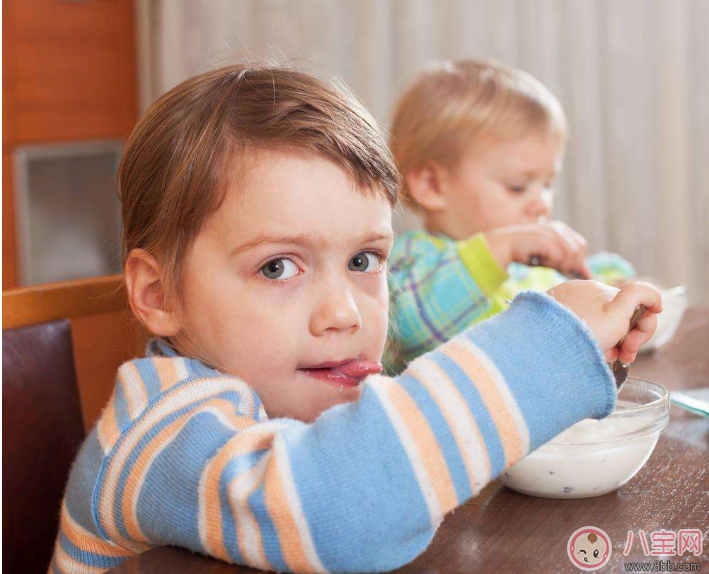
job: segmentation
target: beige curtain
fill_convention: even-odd
[[[706,302],[709,292],[709,36],[709,0],[149,0],[140,6],[143,105],[174,85],[197,72],[246,57],[294,59],[311,72],[341,76],[386,128],[395,97],[428,60],[443,58],[484,57],[523,67],[548,85],[560,99],[569,117],[571,132],[556,214],[587,236],[594,251],[605,249],[619,252],[635,263],[641,274],[658,278],[667,285],[686,284],[694,303]],[[410,214],[401,214],[396,221],[398,231],[418,225]]]

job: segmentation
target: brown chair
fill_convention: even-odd
[[[92,426],[111,393],[116,370],[121,363],[141,353],[146,338],[127,310],[126,296],[119,275],[11,290],[3,292],[3,356],[2,360],[3,430],[3,571],[8,572],[46,572],[58,528],[59,509],[71,463],[88,429]]]

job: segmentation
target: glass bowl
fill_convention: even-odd
[[[680,324],[684,314],[688,306],[688,298],[686,290],[684,286],[679,286],[669,289],[665,289],[661,291],[663,306],[663,312],[658,315],[657,320],[657,327],[655,332],[649,341],[641,347],[641,352],[646,352],[659,348],[672,339]]]
[[[670,401],[668,392],[662,385],[630,377],[625,384],[619,396],[617,410],[603,420],[586,419],[571,427],[533,452],[503,473],[501,482],[511,489],[523,494],[548,498],[585,498],[599,496],[614,491],[635,476],[651,455],[661,432],[668,425]]]

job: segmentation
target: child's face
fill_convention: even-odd
[[[444,195],[446,207],[439,224],[439,231],[457,239],[464,239],[476,233],[511,225],[533,223],[550,217],[553,204],[553,181],[560,170],[563,159],[563,137],[556,134],[544,135],[533,135],[514,140],[481,141],[466,151],[457,166],[446,171],[441,182],[441,191]]]
[[[216,368],[242,377],[258,393],[270,418],[286,416],[310,422],[328,407],[359,398],[362,378],[381,369],[379,363],[387,336],[388,296],[385,260],[392,246],[391,208],[383,193],[362,194],[345,171],[327,159],[261,151],[251,157],[244,176],[232,186],[219,210],[205,222],[185,263],[183,326],[196,346]]]

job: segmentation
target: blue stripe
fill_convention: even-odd
[[[468,475],[463,458],[451,429],[438,405],[429,392],[420,381],[410,375],[405,375],[397,379],[406,389],[426,418],[431,429],[433,431],[445,460],[456,490],[458,504],[461,504],[472,495],[472,486],[468,479]]]
[[[209,367],[197,359],[193,359],[185,358],[185,362],[190,377],[194,376],[205,377],[224,377],[225,373],[216,370]]]
[[[366,382],[361,399],[355,402],[334,407],[324,412],[312,426],[293,421],[293,426],[279,436],[286,444],[294,482],[318,554],[325,568],[335,572],[351,572],[354,564],[362,571],[385,571],[402,564],[402,555],[411,559],[422,551],[433,535],[430,514],[410,461],[402,444],[375,392]],[[401,520],[405,514],[407,524],[422,525],[417,529],[402,528]]]
[[[268,417],[261,418],[259,412],[262,405],[262,402],[260,398],[254,390],[250,389],[251,395],[251,399],[253,403],[254,412],[253,415],[256,421],[260,422],[263,420],[267,420]]]
[[[231,391],[227,391],[185,405],[175,413],[159,421],[143,436],[130,453],[124,466],[121,471],[115,493],[114,508],[116,519],[116,524],[120,532],[127,536],[120,507],[127,478],[135,461],[158,433],[178,417],[185,413],[196,409],[205,402],[218,398],[229,400],[233,403],[237,394]],[[98,484],[104,484],[104,475],[113,456],[107,456],[103,461],[98,480]],[[171,400],[173,394],[179,389],[174,387],[170,392],[164,395],[162,400],[156,403],[157,406]],[[116,444],[112,452],[117,452],[130,433],[124,433]],[[98,507],[98,500],[101,494],[98,488],[94,494],[93,506]],[[99,520],[97,526],[101,535],[106,538],[108,536]],[[148,408],[137,419],[141,420],[153,410]]]
[[[245,560],[239,548],[238,541],[238,530],[236,521],[231,504],[231,496],[229,492],[229,486],[233,479],[241,473],[253,467],[260,459],[264,451],[257,451],[244,454],[234,458],[225,465],[219,478],[219,499],[222,518],[222,535],[226,549],[231,561],[238,563],[245,564]]]
[[[617,395],[612,377],[601,352],[588,328],[569,311],[546,295],[528,292],[517,296],[512,306],[504,313],[483,322],[464,335],[490,357],[494,357],[495,366],[504,378],[527,424],[530,434],[530,451],[535,449],[578,421],[590,417],[600,417],[609,414],[614,408]]]
[[[138,499],[138,521],[143,531],[149,539],[183,546],[203,552],[198,529],[199,495],[199,481],[205,466],[204,462],[215,456],[220,448],[234,436],[234,431],[228,428],[212,413],[205,412],[194,415],[155,460],[150,469]],[[167,492],[180,494],[166,497]],[[179,464],[179,472],[175,469]]]
[[[506,460],[498,429],[485,405],[479,392],[471,380],[470,376],[452,359],[448,356],[438,352],[435,352],[427,356],[445,371],[461,393],[474,416],[488,452],[492,475],[495,476],[504,470],[506,464]]]
[[[93,516],[91,504],[92,499],[90,495],[97,484],[97,476],[104,456],[102,448],[98,439],[96,427],[94,427],[82,446],[69,478],[65,496],[65,504],[73,520],[91,533],[98,535]]]
[[[137,369],[144,383],[149,400],[150,400],[158,396],[162,391],[159,376],[152,359],[135,360],[133,363]]]
[[[59,541],[61,548],[65,551],[68,556],[77,561],[87,565],[104,568],[111,568],[125,561],[127,557],[113,557],[99,554],[82,550],[73,544],[64,533],[60,529],[59,536]]]
[[[120,431],[124,430],[130,424],[131,420],[128,408],[128,403],[124,392],[123,385],[117,377],[114,392],[114,403],[117,426]]]
[[[175,413],[162,419],[138,442],[136,446],[129,454],[119,476],[118,482],[116,486],[113,507],[113,512],[115,519],[115,524],[119,532],[124,538],[131,539],[127,531],[123,514],[121,507],[128,476],[138,458],[142,452],[162,429],[168,426],[183,414],[194,409],[199,403],[195,403],[181,409]],[[147,480],[144,488],[148,485]]]
[[[226,466],[232,463],[227,463],[224,470],[219,478],[219,501],[221,513],[221,524],[223,541],[230,561],[241,564],[246,564],[238,546],[238,538],[236,521],[231,506],[228,488],[230,477],[226,471]]]
[[[281,572],[288,570],[288,566],[283,556],[278,535],[275,526],[266,507],[264,486],[262,483],[252,494],[249,498],[249,507],[254,515],[258,518],[258,521],[261,532],[265,555],[272,569]]]

